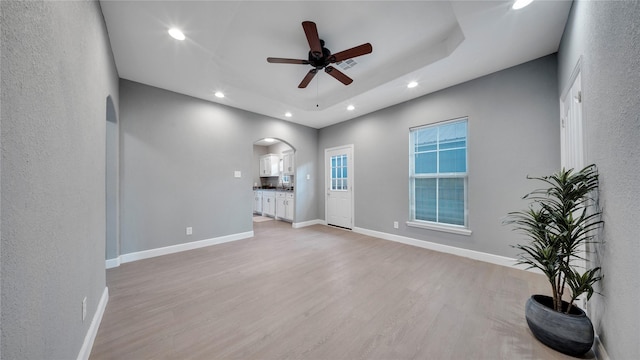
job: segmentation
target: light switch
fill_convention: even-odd
[[[241,178],[241,171],[235,171],[234,173],[234,177],[237,178]]]
[[[306,177],[307,180],[310,180],[310,174],[307,174]]]

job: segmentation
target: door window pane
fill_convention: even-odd
[[[347,157],[348,156],[344,155],[331,156],[331,190],[347,190]]]

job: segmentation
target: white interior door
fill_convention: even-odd
[[[347,145],[347,146],[325,149],[325,186],[327,190],[325,203],[326,207],[325,211],[326,215],[327,224],[353,229],[353,145]]]
[[[561,119],[561,166],[566,169],[572,169],[579,171],[585,167],[583,120],[582,113],[582,95],[579,65],[572,75],[573,82],[570,87],[563,94],[560,99]],[[583,295],[576,300],[576,304],[581,308],[586,311],[586,297]],[[585,260],[576,259],[575,262],[581,269],[586,269],[587,265]],[[580,250],[585,251],[587,247],[583,244]]]
[[[573,168],[580,171],[585,165],[583,145],[582,97],[580,75],[578,72],[572,85],[561,99],[561,165],[567,169]]]

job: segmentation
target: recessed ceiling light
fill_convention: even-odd
[[[265,138],[264,141],[270,143],[274,142],[276,140],[272,138]]]
[[[214,95],[219,98],[224,98],[225,96],[222,92],[218,91],[214,94]]]
[[[347,108],[348,111],[353,111],[355,109],[354,105],[349,105]]]
[[[182,32],[182,31],[176,28],[172,28],[168,30],[168,32],[174,39],[182,41],[183,39],[184,41],[186,37],[185,36]]]
[[[292,117],[292,113],[290,112],[286,112],[285,115],[287,117]]]
[[[515,0],[513,4],[512,9],[516,10],[521,9],[527,6],[534,1],[532,0]]]
[[[415,81],[411,81],[411,82],[407,84],[408,89],[409,88],[413,88],[417,86],[419,84]]]

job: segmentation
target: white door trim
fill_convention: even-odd
[[[351,205],[351,226],[348,228],[352,229],[355,225],[355,214],[354,210],[355,206],[355,191],[354,161],[355,155],[354,144],[346,144],[348,145],[336,146],[338,147],[325,148],[324,155],[324,161],[323,165],[324,169],[324,188],[323,188],[325,207],[325,223],[327,223],[329,219],[328,214],[328,190],[330,187],[329,179],[330,172],[327,165],[329,162],[328,152],[343,149],[350,149],[351,158],[347,168],[349,181],[350,190],[349,193]]]

